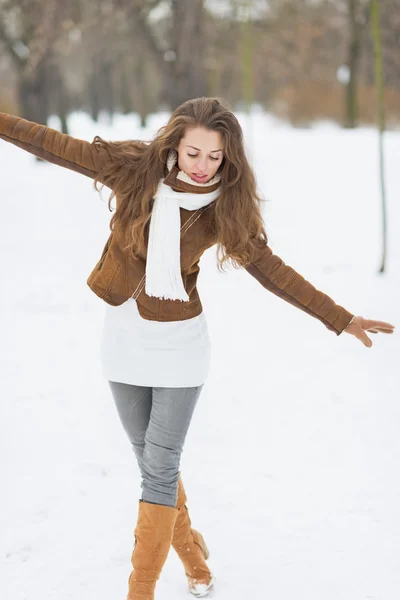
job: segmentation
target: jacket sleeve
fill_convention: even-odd
[[[67,168],[92,178],[96,177],[101,169],[109,159],[107,150],[87,141],[81,140],[59,132],[46,126],[35,123],[19,117],[0,112],[0,138],[17,146],[47,161]]]
[[[280,257],[274,254],[268,245],[260,243],[253,248],[252,261],[244,268],[268,290],[284,300],[322,322],[328,329],[340,335],[350,322],[354,315],[341,306],[337,304],[327,295],[317,289],[292,268],[284,263]]]

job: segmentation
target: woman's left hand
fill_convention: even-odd
[[[345,332],[353,335],[359,339],[365,346],[370,347],[373,345],[372,340],[366,335],[365,331],[373,333],[377,333],[379,332],[391,334],[394,332],[395,326],[383,321],[369,320],[360,316],[356,316],[344,330]]]

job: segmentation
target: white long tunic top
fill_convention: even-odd
[[[202,385],[207,377],[210,365],[211,345],[204,310],[200,315],[186,320],[162,322],[144,319],[139,313],[136,300],[130,298],[119,306],[106,305],[105,316],[101,342],[101,358],[103,375],[108,380],[141,386],[168,387],[192,387]]]

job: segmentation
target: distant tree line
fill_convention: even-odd
[[[215,95],[224,97],[236,108],[253,102],[296,123],[307,123],[314,119],[332,118],[348,127],[375,121],[376,97],[374,86],[374,55],[370,24],[371,0],[74,0],[65,3],[54,0],[0,0],[0,110],[7,110],[44,123],[50,114],[58,114],[66,132],[68,113],[77,109],[86,110],[96,120],[101,112],[137,112],[144,124],[148,114],[160,109],[172,109],[190,96]],[[387,124],[397,124],[400,120],[400,0],[386,0],[379,5]]]

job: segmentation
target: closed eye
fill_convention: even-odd
[[[195,158],[199,155],[194,155],[188,154],[188,156],[192,158]],[[219,160],[218,158],[210,157],[210,159],[215,161]]]

